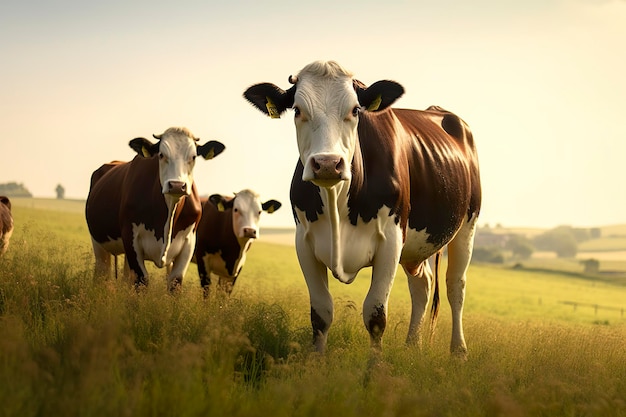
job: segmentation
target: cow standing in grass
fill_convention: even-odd
[[[466,272],[471,257],[475,228],[481,204],[481,190],[477,155],[470,129],[459,117],[439,107],[431,107],[424,111],[389,108],[405,92],[401,85],[392,81],[379,81],[367,87],[337,63],[318,61],[306,66],[296,77],[288,77],[293,86],[285,91],[271,83],[256,84],[245,91],[244,97],[261,111],[275,118],[288,109],[293,109],[299,157],[291,185],[291,200],[296,223],[296,246],[298,258],[310,293],[311,317],[315,345],[318,351],[324,351],[330,326],[333,320],[333,301],[328,286],[327,269],[342,283],[351,283],[362,268],[372,266],[371,286],[363,304],[363,319],[374,348],[379,350],[386,325],[388,300],[398,262],[406,273],[412,300],[412,312],[407,339],[409,343],[418,342],[432,286],[432,273],[426,260],[446,246],[448,250],[447,289],[452,312],[451,351],[465,357],[467,349],[462,326],[462,314],[465,296]]]
[[[14,224],[11,209],[11,203],[8,197],[4,196],[0,196],[0,256],[4,254],[7,250],[9,245],[10,238],[13,232]]]
[[[180,285],[193,255],[197,227],[201,214],[201,204],[193,178],[196,155],[209,160],[224,151],[224,145],[213,140],[199,147],[198,140],[187,128],[170,128],[160,135],[156,135],[157,143],[141,138],[132,139],[129,146],[139,153],[131,162],[114,162],[105,164],[93,173],[86,205],[86,219],[91,234],[96,263],[96,275],[104,275],[110,272],[111,255],[125,254],[126,265],[135,276],[135,285],[140,286],[147,284],[147,273],[144,262],[150,259],[158,268],[168,267],[168,287],[171,291]]]
[[[219,279],[218,286],[228,294],[232,292],[233,287],[246,261],[246,255],[252,244],[259,236],[259,223],[262,212],[272,213],[281,207],[281,203],[275,200],[261,202],[260,197],[255,191],[244,189],[232,196],[213,195],[203,202],[202,216],[198,227],[195,254],[200,282],[207,297],[211,283],[211,274],[217,275]]]

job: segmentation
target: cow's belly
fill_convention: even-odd
[[[425,230],[417,231],[412,229],[408,229],[400,260],[401,263],[420,263],[436,253],[442,246],[436,246],[428,242],[430,236]]]
[[[124,254],[124,249],[123,242],[121,238],[117,239],[111,239],[107,241],[103,242],[97,242],[103,249],[113,255],[120,255]]]
[[[226,277],[232,277],[232,274],[227,270],[226,263],[220,252],[216,253],[206,254],[201,258],[203,262],[207,271],[216,275]]]

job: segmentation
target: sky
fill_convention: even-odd
[[[218,140],[227,145],[224,153],[212,160],[196,162],[195,178],[200,194],[231,194],[247,187],[260,193],[262,200],[278,199],[284,208],[262,218],[262,226],[293,226],[288,194],[291,178],[298,157],[292,111],[277,120],[266,117],[241,98],[244,90],[254,83],[271,82],[288,89],[287,78],[315,59],[336,60],[367,85],[384,78],[403,84],[406,94],[396,102],[395,107],[422,109],[436,104],[456,113],[470,125],[478,148],[483,186],[483,206],[479,223],[512,227],[597,226],[626,223],[626,116],[626,0],[428,1],[317,0],[313,2],[249,1],[145,1],[24,0],[0,4],[0,183],[21,182],[37,197],[54,197],[57,184],[64,186],[67,198],[86,199],[91,173],[106,161],[133,159],[128,140],[141,136],[150,138],[172,126],[187,126],[201,141]]]

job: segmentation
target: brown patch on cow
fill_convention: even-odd
[[[13,231],[14,226],[13,219],[11,211],[11,203],[8,197],[4,196],[0,196],[0,255],[2,255],[7,251],[9,243],[10,238]]]

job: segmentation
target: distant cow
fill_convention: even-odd
[[[135,285],[147,285],[147,272],[143,261],[150,260],[159,268],[168,267],[168,288],[172,290],[181,283],[192,256],[195,245],[195,233],[201,214],[201,205],[193,178],[196,155],[210,159],[220,154],[225,148],[220,142],[210,141],[201,146],[197,145],[198,140],[187,128],[170,128],[160,135],[153,135],[159,142],[153,143],[144,138],[132,139],[129,144],[139,154],[130,162],[115,161],[104,165],[93,173],[86,205],[86,219],[91,234],[96,263],[96,275],[109,274],[112,255],[125,254],[127,266],[135,276]]]
[[[11,203],[8,197],[4,196],[0,196],[0,256],[6,252],[8,248],[10,238],[13,232],[14,225],[11,210]]]
[[[258,194],[251,190],[245,189],[228,198],[216,193],[203,202],[201,219],[198,227],[195,254],[201,286],[204,290],[205,296],[208,295],[212,272],[219,277],[219,287],[229,295],[246,261],[246,253],[250,248],[253,241],[259,237],[259,222],[262,211],[272,213],[281,207],[281,203],[275,200],[268,200],[262,204]]]
[[[310,293],[311,317],[315,345],[320,352],[325,349],[329,328],[333,320],[333,300],[328,288],[327,269],[342,283],[351,283],[363,267],[372,266],[371,286],[363,305],[363,318],[374,349],[380,348],[387,321],[388,299],[398,262],[407,274],[412,301],[412,311],[407,343],[418,342],[432,283],[432,272],[426,260],[447,245],[448,252],[447,289],[452,312],[451,351],[465,357],[466,349],[462,326],[462,313],[465,295],[466,272],[472,252],[474,231],[481,204],[481,192],[478,161],[472,134],[463,120],[442,108],[431,107],[424,111],[389,108],[405,92],[401,85],[392,81],[379,81],[367,87],[336,63],[319,61],[306,66],[297,76],[288,78],[293,86],[286,91],[272,84],[264,83],[251,86],[243,96],[261,111],[275,118],[288,109],[294,109],[297,143],[300,154],[292,181],[290,197],[296,222],[296,247],[299,260]]]

